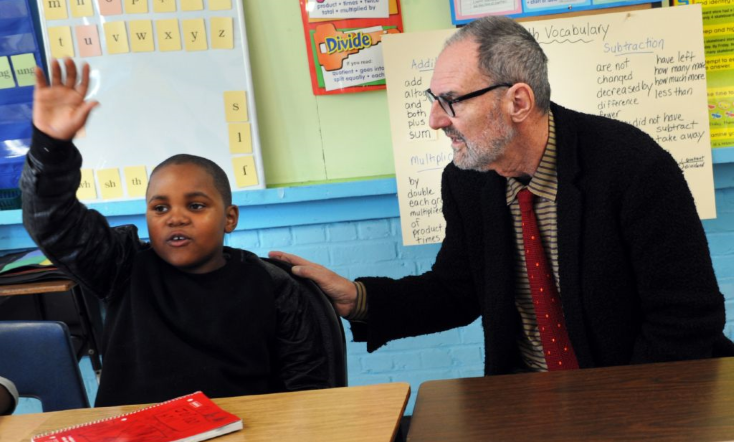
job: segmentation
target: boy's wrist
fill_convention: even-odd
[[[43,132],[33,125],[32,139],[30,153],[36,158],[45,162],[60,162],[68,158],[70,154],[75,148],[74,144],[69,140],[62,140],[54,138]]]

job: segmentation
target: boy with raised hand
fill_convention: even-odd
[[[80,182],[81,155],[70,140],[83,126],[97,102],[84,100],[89,84],[89,66],[84,65],[79,83],[76,65],[67,58],[63,80],[59,61],[52,61],[50,86],[38,67],[33,113],[34,134],[21,180],[24,225],[44,254],[87,290],[106,301],[107,310],[103,340],[104,366],[95,406],[158,402],[199,390],[211,397],[221,397],[329,387],[327,364],[316,319],[302,291],[290,276],[249,252],[223,246],[224,235],[233,231],[238,223],[238,207],[231,203],[231,193],[226,175],[214,162],[191,155],[175,155],[157,166],[151,174],[146,197],[146,215],[150,244],[140,241],[135,226],[110,227],[103,215],[82,205],[75,196]]]

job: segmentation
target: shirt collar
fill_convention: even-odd
[[[556,153],[556,141],[554,117],[552,111],[549,111],[549,134],[547,143],[542,157],[537,170],[531,179],[527,186],[515,178],[511,177],[507,179],[506,192],[506,202],[508,206],[514,201],[518,192],[526,187],[535,195],[556,202],[557,186]]]

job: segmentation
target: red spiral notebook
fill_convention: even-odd
[[[138,410],[129,413],[34,436],[32,442],[162,442],[194,442],[208,439],[243,429],[242,420],[237,416],[225,411],[215,404],[201,392],[197,392]]]

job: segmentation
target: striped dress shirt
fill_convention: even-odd
[[[521,330],[519,330],[517,341],[522,359],[529,371],[548,371],[543,353],[543,349],[538,329],[525,262],[525,251],[523,243],[522,221],[519,203],[516,197],[519,191],[527,187],[535,197],[534,208],[538,222],[541,238],[548,262],[552,269],[556,286],[560,295],[558,264],[557,233],[557,212],[556,197],[558,184],[556,170],[556,143],[554,121],[552,111],[549,115],[549,136],[547,145],[537,170],[527,186],[514,178],[507,178],[506,199],[511,212],[514,224],[516,252],[515,268],[516,298],[515,302],[521,318]]]
[[[514,178],[508,178],[506,192],[507,204],[511,211],[514,222],[516,253],[515,269],[516,279],[516,305],[521,318],[522,326],[518,333],[518,344],[522,358],[529,371],[547,371],[544,355],[536,320],[525,264],[525,255],[523,243],[521,214],[516,196],[519,191],[526,187],[536,196],[534,206],[545,251],[554,275],[554,279],[560,296],[558,265],[557,238],[556,196],[557,188],[555,126],[552,112],[549,112],[549,139],[537,171],[527,185]],[[368,320],[368,306],[366,290],[363,283],[356,281],[357,299],[355,308],[347,319],[351,321],[364,322]]]

